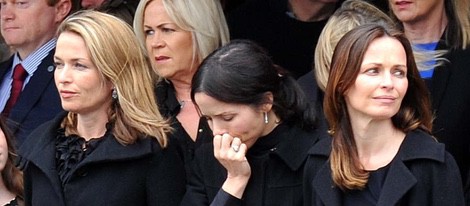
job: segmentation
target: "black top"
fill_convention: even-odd
[[[181,109],[181,106],[176,97],[174,88],[171,82],[161,81],[156,87],[156,91],[155,91],[160,113],[166,118],[169,118],[171,122],[171,125],[174,130],[170,137],[176,139],[182,151],[186,169],[187,177],[189,177],[190,173],[190,164],[194,157],[194,151],[204,143],[211,142],[213,137],[212,132],[205,118],[200,118],[199,120],[198,131],[196,141],[193,141],[176,117],[179,113]]]
[[[248,205],[252,206],[265,205],[302,205],[303,194],[302,189],[303,169],[308,149],[318,141],[318,130],[314,131],[307,131],[295,126],[288,125],[283,123],[266,136],[260,137],[257,141],[248,151],[246,156],[251,168],[251,176],[241,200],[225,192],[221,188],[227,176],[227,171],[218,161],[214,156],[213,152],[214,148],[212,143],[207,143],[203,145],[196,151],[196,155],[192,165],[193,172],[187,187],[187,191],[183,200],[182,205],[216,205]]]
[[[296,19],[289,15],[288,0],[251,0],[246,2],[228,14],[227,18],[230,34],[232,39],[249,39],[256,42],[266,49],[272,55],[274,62],[290,72],[296,78],[300,77],[312,69],[314,53],[318,38],[327,20],[315,22],[304,22]]]
[[[74,134],[67,136],[65,134],[65,129],[61,128],[57,130],[56,147],[56,160],[57,168],[62,185],[65,185],[68,180],[72,175],[71,171],[75,170],[76,166],[84,159],[90,154],[91,154],[101,141],[105,137],[109,135],[108,130],[104,136],[100,138],[96,138],[86,141],[84,138]]]
[[[344,204],[346,206],[359,206],[357,205],[366,206],[376,206],[378,202],[381,192],[383,186],[389,169],[390,168],[389,164],[385,166],[374,171],[369,171],[369,177],[366,186],[363,190],[352,190],[343,192]]]

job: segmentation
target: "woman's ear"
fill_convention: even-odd
[[[261,112],[267,112],[271,111],[273,104],[274,98],[272,92],[265,92],[264,95],[263,100],[264,98],[264,102],[260,107]]]

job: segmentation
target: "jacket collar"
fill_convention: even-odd
[[[318,140],[318,129],[315,131],[306,131],[302,129],[295,126],[290,126],[284,124],[277,126],[285,128],[280,128],[282,133],[278,134],[283,137],[283,140],[273,149],[275,154],[280,157],[289,168],[294,171],[298,170],[304,163],[308,155],[308,151],[314,143],[315,144]]]
[[[392,160],[389,171],[382,189],[382,194],[379,198],[378,205],[394,205],[417,183],[417,179],[408,168],[405,164],[405,162],[417,159],[428,159],[443,162],[445,157],[445,149],[443,144],[436,144],[436,142],[431,136],[420,130],[415,130],[408,133],[399,150],[395,158]],[[317,174],[314,178],[314,188],[322,202],[326,205],[342,205],[342,193],[340,189],[334,185],[331,174],[330,164],[328,158],[331,151],[331,138],[323,138],[309,151],[309,154],[317,156],[322,156],[326,159],[325,163],[320,168]]]
[[[20,166],[24,166],[25,164],[32,163],[42,170],[49,178],[53,182],[59,181],[56,169],[56,161],[55,157],[56,149],[55,147],[57,132],[61,122],[67,113],[63,112],[54,119],[35,130],[25,143],[21,146],[20,151],[21,158],[20,162]],[[121,145],[111,134],[108,136],[102,138],[104,138],[97,148],[78,165],[75,169],[78,169],[88,164],[100,162],[107,162],[125,160],[141,158],[141,157],[149,155],[154,151],[159,148],[152,138],[145,138],[137,140],[134,144],[128,145]]]

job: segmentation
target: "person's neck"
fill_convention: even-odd
[[[297,20],[307,22],[315,22],[325,20],[329,18],[333,13],[336,7],[336,3],[325,3],[316,1],[304,0],[289,0],[288,2],[290,10],[295,16]]]
[[[429,15],[427,18],[420,20],[412,22],[403,22],[403,26],[405,34],[410,41],[414,44],[423,44],[435,42],[438,42],[443,34],[446,28],[448,23],[448,19],[446,15],[444,10],[440,11],[442,12],[437,12],[433,15]]]
[[[357,148],[359,159],[365,170],[374,170],[386,165],[391,161],[397,152],[405,136],[403,132],[394,127],[390,119],[386,120],[375,120],[351,121],[354,138]]]
[[[181,81],[172,81],[175,91],[175,95],[178,101],[191,101],[191,83],[189,83]]]
[[[78,135],[82,137],[86,140],[88,141],[94,138],[99,138],[103,136],[106,132],[106,125],[109,120],[107,111],[98,111],[91,114],[81,115],[77,115],[77,130],[79,134]]]
[[[0,178],[0,205],[4,205],[8,203],[15,198],[16,195],[7,189],[4,183],[2,178]]]

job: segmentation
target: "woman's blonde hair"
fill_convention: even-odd
[[[319,37],[315,52],[315,57],[314,70],[317,83],[319,87],[322,91],[325,91],[329,75],[331,61],[334,49],[339,41],[345,33],[360,25],[373,23],[388,27],[397,27],[394,21],[386,14],[371,4],[361,0],[346,0],[336,11],[330,18],[323,29]],[[428,70],[442,64],[442,61],[436,61],[436,63],[430,63],[432,59],[441,60],[445,60],[441,57],[445,54],[445,51],[426,51],[414,49],[414,54],[416,62],[420,71]]]
[[[171,19],[179,28],[192,33],[193,45],[194,62],[200,62],[213,51],[219,47],[225,44],[229,41],[229,32],[223,10],[218,0],[162,0],[165,9]],[[154,0],[141,0],[137,8],[134,19],[134,31],[139,41],[142,45],[146,45],[144,29],[144,15],[147,5]]]
[[[315,61],[314,65],[315,75],[319,88],[324,91],[327,84],[333,52],[338,42],[347,32],[360,25],[368,23],[375,23],[386,26],[394,26],[394,21],[386,14],[374,6],[364,1],[358,0],[350,0],[344,2],[335,12],[330,18],[321,32],[315,51]]]
[[[138,42],[129,25],[116,17],[100,12],[87,10],[78,12],[66,19],[60,26],[57,33],[59,35],[65,32],[70,32],[78,35],[83,38],[92,62],[101,74],[104,85],[107,80],[114,85],[118,98],[114,100],[109,113],[110,122],[114,122],[114,127],[112,132],[116,139],[122,144],[132,144],[139,138],[150,136],[154,137],[162,147],[166,146],[168,141],[166,133],[171,130],[169,124],[159,113],[155,98],[154,89],[156,78],[144,49]],[[76,132],[77,119],[75,113],[70,113],[62,124],[73,133]]]

